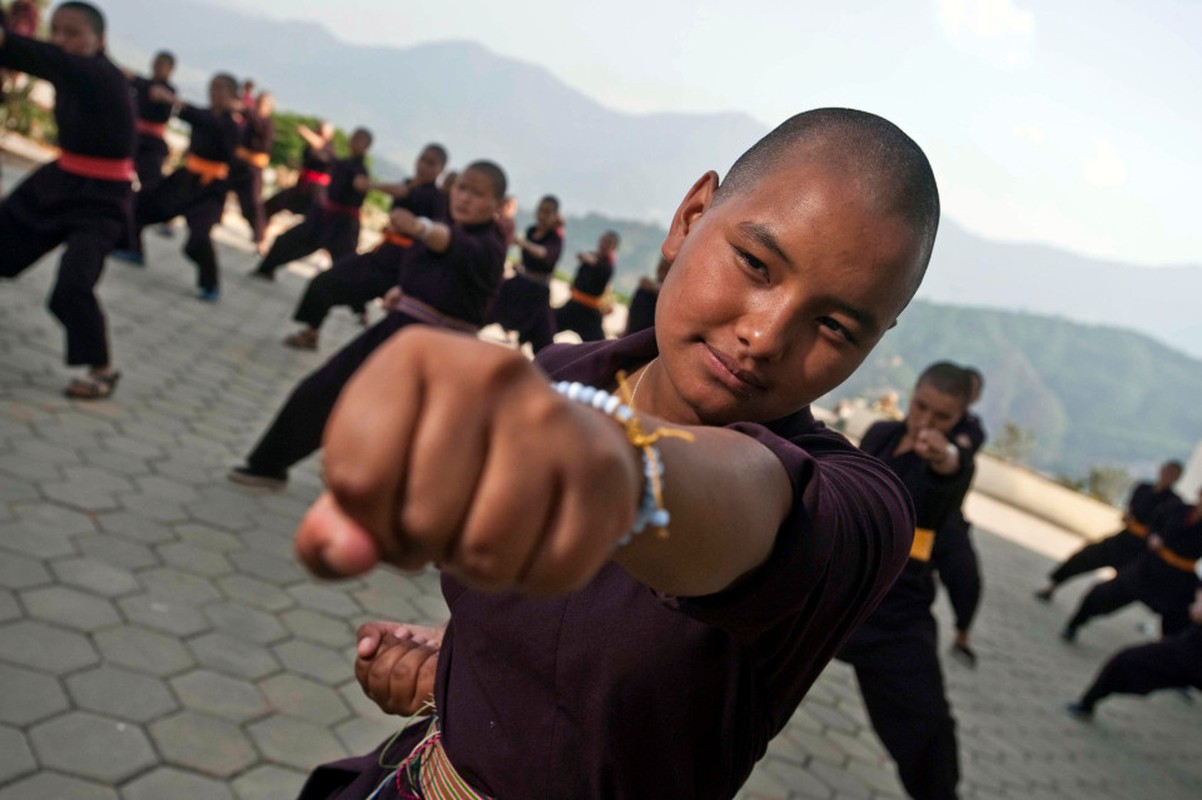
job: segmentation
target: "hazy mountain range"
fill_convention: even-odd
[[[600,230],[620,218],[628,232],[619,263],[619,287],[630,291],[637,276],[653,271],[660,234],[655,223],[666,220],[689,185],[707,168],[723,169],[767,128],[746,114],[628,114],[611,110],[563,83],[543,67],[496,55],[474,42],[443,42],[407,48],[364,47],[341,42],[318,24],[276,21],[239,12],[191,0],[106,0],[113,54],[136,67],[159,48],[171,48],[180,58],[179,82],[186,92],[199,97],[210,72],[226,69],[274,90],[283,109],[326,115],[344,128],[362,124],[374,128],[380,160],[407,165],[424,142],[437,139],[449,146],[454,164],[485,155],[505,165],[524,208],[546,191],[560,195],[569,214],[588,223],[576,229],[569,225],[568,252],[591,248]],[[999,243],[982,239],[945,220],[921,297],[942,302],[1027,311],[1134,328],[1197,357],[1202,354],[1202,266],[1147,268],[1083,257],[1048,246]],[[570,257],[560,266],[572,270]]]

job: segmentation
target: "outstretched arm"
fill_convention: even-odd
[[[792,486],[780,459],[754,438],[723,428],[691,428],[695,441],[664,439],[659,445],[666,466],[664,497],[672,516],[669,539],[647,532],[615,552],[615,545],[632,526],[643,490],[643,462],[622,427],[602,413],[554,393],[543,374],[517,353],[458,335],[413,328],[399,334],[377,352],[346,388],[325,431],[324,470],[328,488],[303,521],[296,537],[298,554],[318,575],[357,575],[382,560],[411,570],[432,562],[478,588],[515,588],[538,595],[579,589],[612,558],[647,586],[671,595],[698,596],[720,591],[766,561],[793,501]]]
[[[320,149],[326,146],[326,140],[303,124],[299,124],[296,129],[297,132],[310,148],[315,149]]]

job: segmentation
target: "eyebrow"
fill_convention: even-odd
[[[738,229],[774,254],[778,258],[791,267],[795,265],[780,245],[770,228],[759,223],[747,221],[737,224]]]
[[[737,228],[776,256],[790,267],[796,267],[780,245],[770,228],[760,223],[746,221],[738,224]],[[866,311],[839,300],[833,300],[832,303],[836,309],[848,315],[870,334],[874,335],[880,331],[881,327],[875,315]]]

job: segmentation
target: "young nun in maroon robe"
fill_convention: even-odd
[[[266,215],[262,196],[263,172],[270,164],[271,152],[275,139],[274,123],[272,117],[275,105],[274,96],[267,92],[262,92],[247,105],[244,111],[245,122],[241,140],[235,151],[236,159],[231,163],[230,178],[230,187],[236,195],[243,216],[251,227],[252,239],[262,254],[266,227]]]
[[[190,147],[184,164],[151,191],[138,193],[135,220],[136,233],[146,226],[184,215],[189,228],[189,237],[184,246],[184,254],[196,264],[199,299],[212,303],[219,298],[219,266],[211,237],[212,228],[220,221],[229,189],[230,164],[235,160],[235,151],[242,134],[242,127],[237,82],[232,76],[222,73],[214,76],[209,83],[210,107],[204,108],[181,102],[176,96],[158,86],[151,89],[151,98],[175,104],[179,118],[190,125],[192,130]]]
[[[559,200],[549,194],[540,200],[536,213],[536,220],[516,242],[521,251],[521,262],[516,274],[502,284],[491,318],[507,330],[517,331],[520,344],[530,343],[535,354],[552,343],[555,330],[552,310],[550,306],[550,285],[555,267],[562,251],[564,233],[559,214]]]
[[[120,374],[111,366],[106,318],[93,292],[104,268],[104,260],[117,243],[129,235],[135,148],[134,109],[126,77],[105,55],[105,20],[93,5],[71,1],[58,6],[51,19],[50,43],[15,35],[0,26],[0,65],[51,81],[56,90],[55,116],[59,133],[60,157],[32,173],[0,206],[0,277],[14,278],[59,244],[65,244],[55,284],[49,299],[49,309],[65,328],[67,365],[87,367],[87,373],[66,387],[70,396],[88,400],[111,395]]]
[[[572,286],[570,300],[555,310],[555,324],[558,331],[570,330],[575,331],[583,341],[596,341],[606,338],[602,327],[603,311],[603,297],[613,277],[620,236],[614,231],[607,231],[600,237],[596,251],[576,254],[579,264]]]
[[[301,168],[297,181],[294,185],[271,196],[265,203],[265,215],[268,222],[277,214],[286,210],[294,214],[303,215],[319,200],[331,181],[331,170],[336,159],[332,143],[335,129],[333,124],[327,121],[319,124],[316,132],[303,125],[298,125],[297,132],[306,143],[302,156]]]
[[[327,766],[313,773],[302,797],[408,797],[485,796],[507,798],[732,798],[837,649],[886,593],[909,555],[915,520],[904,486],[885,466],[814,421],[807,405],[850,376],[900,314],[920,283],[937,227],[938,203],[933,174],[919,147],[888,121],[862,112],[829,108],[792,117],[739,159],[723,182],[708,172],[684,196],[662,249],[674,265],[663,286],[656,328],[617,340],[546,348],[533,365],[510,349],[417,327],[390,338],[347,386],[325,431],[324,474],[328,489],[300,526],[297,552],[320,575],[359,575],[381,560],[411,568],[437,561],[451,614],[448,626],[435,632],[382,621],[362,627],[356,671],[369,696],[394,713],[412,713],[432,698],[434,712],[368,757]],[[670,431],[653,445],[633,431],[634,418],[645,433]],[[454,795],[430,784],[461,780]]]

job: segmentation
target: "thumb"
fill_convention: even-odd
[[[342,511],[329,492],[325,492],[318,499],[304,517],[296,533],[294,547],[299,558],[312,573],[323,578],[349,577],[368,571],[379,562],[379,553],[370,534]]]

